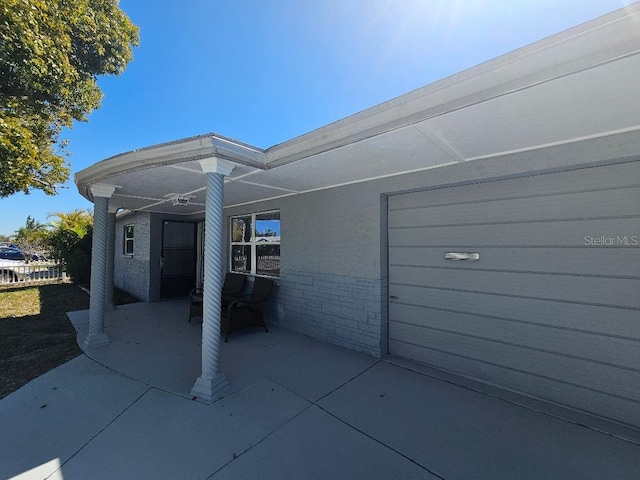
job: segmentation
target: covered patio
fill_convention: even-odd
[[[552,409],[544,413],[507,391],[480,389],[478,384],[434,370],[418,370],[416,365],[377,359],[278,328],[240,332],[221,348],[221,361],[231,387],[210,405],[190,399],[191,379],[199,367],[200,325],[186,322],[187,303],[179,301],[127,305],[105,313],[105,329],[111,340],[110,348],[85,348],[85,354],[34,380],[0,402],[0,477],[23,479],[165,479],[296,478],[405,479],[537,479],[541,478],[586,479],[637,479],[640,475],[640,438],[626,440],[582,426],[579,415],[564,411],[562,421]],[[77,330],[80,345],[86,334],[88,312],[74,312],[69,315]],[[632,434],[620,428],[619,435]]]

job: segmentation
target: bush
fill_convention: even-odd
[[[66,271],[74,283],[84,284],[88,285],[90,280],[91,264],[92,231],[90,232],[75,243],[69,250],[66,255],[65,260]]]
[[[49,243],[53,251],[54,258],[63,262],[68,275],[74,283],[89,284],[90,276],[91,258],[92,230],[90,226],[88,232],[82,237],[72,230],[58,229],[52,232],[49,237]]]
[[[93,216],[91,210],[81,209],[76,209],[70,212],[53,212],[48,215],[55,218],[47,226],[28,216],[25,225],[16,232],[16,242],[20,242],[22,249],[29,253],[45,253],[58,262],[62,263],[68,275],[74,283],[89,284],[90,278]]]

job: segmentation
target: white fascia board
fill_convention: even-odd
[[[266,168],[272,168],[335,149],[400,128],[523,89],[628,56],[640,54],[640,1],[629,6],[534,43],[411,92],[268,149],[265,154]]]
[[[214,150],[214,157],[256,168],[264,168],[264,150],[258,148],[229,138],[218,135],[213,135],[211,139]]]
[[[148,147],[120,154],[98,162],[74,175],[74,181],[80,193],[89,200],[93,202],[93,196],[90,191],[91,185],[108,180],[110,177],[144,169],[181,163],[215,157],[224,160],[257,168],[264,168],[263,157],[263,150],[219,135],[207,134],[181,140]]]

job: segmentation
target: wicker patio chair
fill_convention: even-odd
[[[226,310],[229,304],[241,298],[247,277],[246,275],[231,273],[226,273],[225,280],[222,290],[221,301],[221,308],[223,312]]]
[[[190,303],[189,310],[189,315],[188,320],[190,324],[192,317],[203,317],[203,289],[200,287],[196,287],[190,291],[189,296]]]
[[[240,298],[246,281],[246,276],[244,275],[232,273],[226,273],[225,280],[222,288],[221,301],[221,305],[223,312],[230,303]],[[196,288],[192,289],[189,295],[190,300],[189,321],[190,323],[193,316],[203,317],[203,290],[200,286]]]
[[[262,277],[256,277],[250,294],[248,300],[237,300],[229,304],[226,310],[222,310],[221,329],[227,343],[229,335],[239,329],[250,326],[262,326],[268,333],[268,329],[264,319],[264,314],[270,293],[273,286],[272,280]]]

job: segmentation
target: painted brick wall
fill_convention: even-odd
[[[346,276],[293,271],[287,271],[281,276],[277,294],[277,300],[271,310],[271,319],[282,326],[325,341],[369,354],[376,357],[380,355],[380,280]]]
[[[150,213],[135,213],[116,220],[116,225],[114,249],[114,285],[134,295],[144,301],[151,300],[149,295],[150,277],[150,254],[151,228]],[[123,254],[124,225],[134,224],[134,252],[133,256]]]
[[[279,199],[278,201],[225,210],[225,215],[259,212],[271,209],[280,209],[282,234],[281,255],[281,275],[277,282],[267,312],[269,322],[321,340],[379,357],[387,351],[382,342],[386,340],[386,302],[383,307],[382,293],[386,291],[386,276],[381,272],[380,253],[381,246],[380,229],[380,194],[375,191],[367,191],[367,185],[361,184]],[[224,240],[228,240],[228,215]]]

